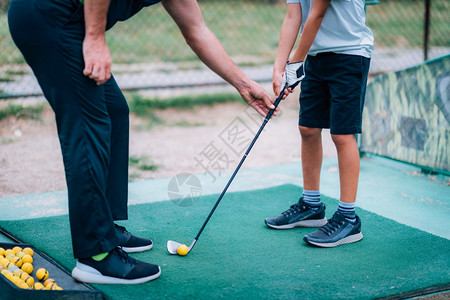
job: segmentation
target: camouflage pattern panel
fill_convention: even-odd
[[[430,168],[438,172],[449,173],[450,137],[450,55],[448,55],[404,70],[380,75],[373,78],[367,86],[366,100],[363,115],[363,129],[361,139],[361,151],[376,154],[424,167]]]

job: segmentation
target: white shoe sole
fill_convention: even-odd
[[[312,220],[305,220],[285,225],[275,225],[267,223],[265,224],[269,227],[275,229],[289,229],[301,227],[311,228],[314,227],[319,227],[324,226],[327,222],[327,218],[322,218],[324,219]]]
[[[136,253],[146,251],[152,249],[153,245],[153,243],[150,245],[139,247],[125,247],[121,246],[121,248],[124,252],[129,253]]]
[[[360,231],[360,233],[349,236],[335,242],[331,243],[320,243],[308,240],[308,244],[309,243],[316,246],[327,248],[335,247],[340,245],[352,243],[360,241],[363,237],[362,233]]]
[[[82,282],[88,283],[103,284],[138,284],[147,282],[158,278],[161,274],[161,269],[159,266],[159,272],[153,275],[145,277],[133,279],[126,279],[107,276],[103,275],[95,269],[86,265],[77,262],[76,266],[72,271],[72,277],[76,280]]]

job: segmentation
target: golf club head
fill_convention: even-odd
[[[167,243],[167,249],[170,254],[174,255],[178,254],[177,250],[180,245],[184,245],[171,240],[170,239]],[[185,254],[188,254],[191,250],[195,244],[197,240],[198,239],[194,239],[190,246],[188,248],[188,252]]]
[[[171,240],[170,239],[167,243],[167,249],[170,254],[175,255],[177,254],[177,249],[181,244]]]

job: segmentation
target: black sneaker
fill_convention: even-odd
[[[327,224],[320,228],[316,231],[310,234],[304,236],[303,240],[308,243],[316,246],[323,247],[335,247],[344,244],[352,243],[360,241],[363,237],[361,230],[361,220],[357,215],[355,223],[352,223],[348,220],[338,211],[336,211],[331,219],[329,219]]]
[[[115,224],[116,229],[118,234],[120,238],[120,242],[119,246],[123,249],[122,250],[128,253],[132,253],[141,252],[149,250],[153,247],[153,243],[152,240],[143,238],[137,237],[128,232],[125,227]]]
[[[319,227],[325,225],[327,221],[325,217],[325,206],[322,202],[320,206],[317,210],[314,210],[303,201],[303,198],[300,198],[298,202],[290,207],[290,208],[281,214],[281,215],[265,219],[265,222],[268,227],[276,229],[289,229],[297,227]]]
[[[87,283],[110,284],[135,284],[142,283],[153,280],[159,277],[161,273],[161,270],[159,266],[137,260],[128,256],[128,254],[119,248],[115,248],[114,250],[110,251],[107,257],[100,261],[96,261],[91,258],[83,259],[78,260],[75,267],[72,272],[72,277],[78,281]]]

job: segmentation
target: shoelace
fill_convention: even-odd
[[[117,229],[124,233],[127,232],[128,232],[125,227],[115,224],[114,224]]]
[[[318,229],[320,230],[328,235],[330,235],[334,232],[341,226],[345,223],[343,220],[339,220],[335,218],[332,218],[328,220],[328,223]]]
[[[122,250],[122,247],[118,246],[120,247],[115,248],[113,251],[118,255],[121,260],[125,263],[133,264],[134,260],[134,259],[129,256],[126,252]]]
[[[297,203],[295,204],[290,206],[290,208],[282,213],[284,215],[287,217],[288,217],[288,216],[300,211],[306,207],[304,206],[300,207],[299,203]]]

